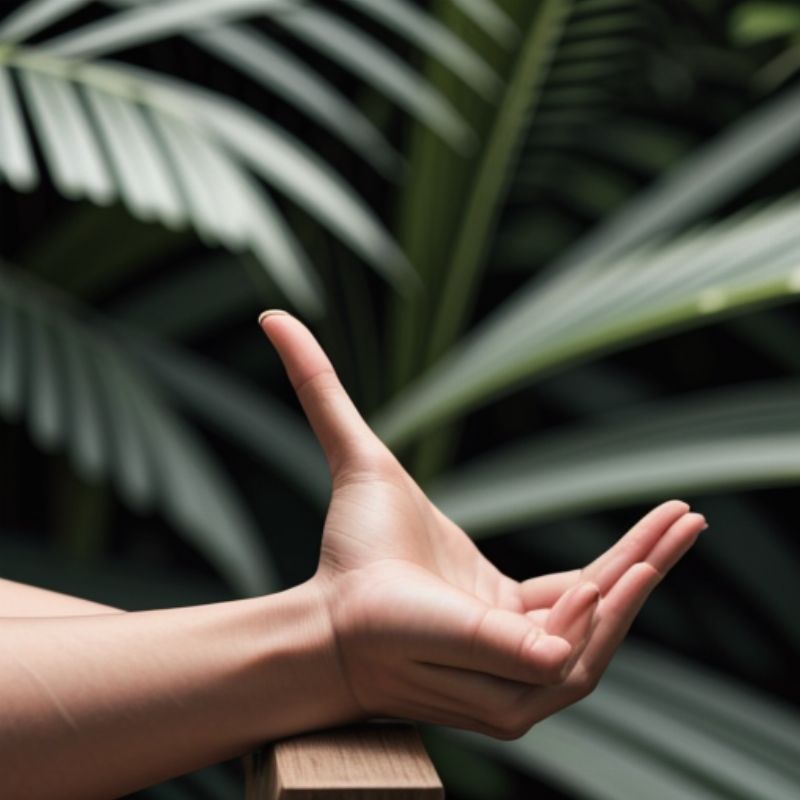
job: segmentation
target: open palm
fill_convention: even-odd
[[[262,325],[283,360],[292,383],[326,455],[333,479],[333,492],[324,530],[319,568],[315,578],[331,623],[344,686],[352,701],[352,716],[394,715],[478,730],[503,738],[521,735],[535,722],[584,696],[594,687],[650,591],[694,541],[706,522],[680,501],[671,501],[653,510],[611,549],[583,569],[516,581],[504,575],[485,559],[469,537],[433,504],[358,414],[318,343],[300,322],[281,311],[262,316]]]

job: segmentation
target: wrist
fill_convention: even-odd
[[[261,696],[264,702],[258,707],[263,723],[257,735],[265,741],[312,730],[348,723],[362,715],[351,693],[340,661],[326,593],[315,578],[304,583],[279,593],[243,602],[252,603],[256,630],[256,668],[262,687]]]

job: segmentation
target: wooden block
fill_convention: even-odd
[[[246,765],[247,800],[444,800],[444,790],[416,729],[407,724],[375,722],[362,725],[313,733],[277,742],[258,751],[250,756]]]

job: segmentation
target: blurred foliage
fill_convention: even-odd
[[[679,492],[709,516],[712,527],[695,553],[654,597],[597,694],[511,744],[430,729],[428,743],[453,797],[796,798],[800,789],[800,718],[795,670],[799,649],[795,484],[800,476],[797,295],[800,279],[796,152],[800,149],[800,15],[790,0],[677,0],[669,5],[631,0],[339,0],[333,1],[27,0],[0,18],[0,411],[5,480],[0,486],[2,574],[132,609],[205,602],[293,583],[312,571],[328,487],[323,461],[254,322],[260,308],[286,304],[309,316],[354,397],[417,477],[508,573],[519,578],[585,561],[618,536],[646,503]],[[226,798],[239,795],[235,767],[228,764],[150,789],[142,797]]]

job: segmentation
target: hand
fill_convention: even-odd
[[[331,622],[332,644],[341,672],[341,689],[352,717],[395,716],[480,731],[501,738],[517,738],[538,721],[586,695],[594,688],[649,593],[706,526],[704,518],[679,501],[669,501],[650,512],[607,552],[583,569],[514,582],[486,560],[468,536],[432,503],[359,415],[318,343],[299,321],[283,312],[267,312],[259,322],[275,346],[328,461],[333,481],[332,499],[324,527],[319,568],[311,581]]]

